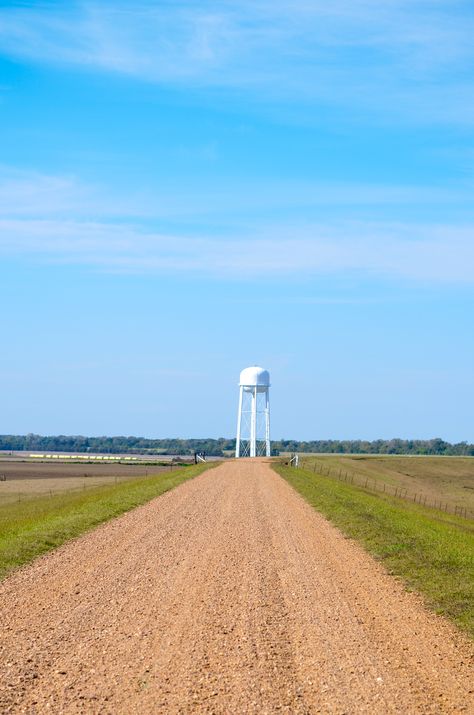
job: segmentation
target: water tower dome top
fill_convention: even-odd
[[[240,373],[240,379],[239,384],[242,386],[270,386],[270,376],[267,370],[258,366],[253,366],[245,369]]]

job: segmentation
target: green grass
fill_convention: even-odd
[[[360,488],[302,469],[274,465],[275,470],[291,484],[312,506],[327,517],[347,535],[361,542],[370,553],[382,561],[390,572],[402,578],[408,588],[420,592],[425,598],[427,605],[437,612],[450,618],[462,629],[474,638],[474,528],[471,522],[389,496],[371,494]]]
[[[155,476],[125,482],[111,486],[97,487],[78,493],[57,494],[50,497],[39,497],[15,504],[7,504],[0,506],[0,580],[14,569],[31,561],[36,557],[91,529],[99,524],[142,504],[208,469],[211,465],[198,465],[160,474]]]

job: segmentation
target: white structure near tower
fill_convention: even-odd
[[[270,377],[269,372],[262,367],[254,366],[245,369],[240,373],[239,390],[239,401],[236,444],[236,458],[243,457],[270,456],[270,418],[269,399]]]

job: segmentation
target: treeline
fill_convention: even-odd
[[[101,437],[67,436],[63,435],[55,436],[43,436],[32,434],[17,436],[10,435],[0,436],[0,450],[16,451],[61,452],[77,452],[106,453],[115,454],[119,453],[138,454],[158,454],[179,455],[192,454],[196,451],[204,451],[208,454],[222,456],[223,450],[235,448],[235,440],[219,439],[149,439],[131,436]]]
[[[212,456],[222,456],[235,450],[235,439],[220,438],[216,439],[151,439],[129,436],[105,437],[61,436],[44,436],[29,434],[24,436],[6,435],[0,436],[0,451],[74,452],[146,454],[155,455],[165,454],[174,455],[185,455],[200,451]],[[474,445],[463,442],[453,444],[437,438],[429,440],[403,440],[399,439],[367,441],[363,440],[320,440],[310,441],[280,440],[272,441],[272,454],[277,455],[282,452],[366,454],[474,456]]]
[[[272,442],[272,446],[285,445],[279,449],[282,451],[345,454],[383,454],[406,455],[433,455],[456,456],[474,456],[474,445],[466,442],[450,443],[438,438],[427,440],[405,440],[399,439],[367,441],[363,440],[338,440],[294,441],[284,440],[280,442]]]

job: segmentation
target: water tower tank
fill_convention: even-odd
[[[239,385],[243,387],[245,391],[250,392],[256,387],[258,392],[265,392],[270,385],[270,376],[268,370],[258,366],[253,366],[243,369],[240,375]]]

